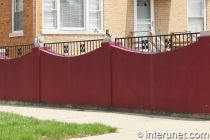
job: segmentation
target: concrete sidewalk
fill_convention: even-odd
[[[116,127],[118,128],[118,133],[101,135],[100,136],[96,136],[81,138],[71,139],[74,140],[140,140],[138,137],[138,133],[141,132],[145,135],[146,132],[146,131],[151,132],[169,132],[167,133],[173,132],[177,132],[177,133],[186,131],[187,134],[191,132],[208,132],[210,135],[210,120],[189,119],[183,118],[170,117],[150,115],[135,114],[129,113],[124,113],[120,112],[120,113],[109,112],[90,110],[83,110],[63,108],[52,108],[25,106],[14,106],[0,105],[0,111],[12,112],[26,116],[31,116],[43,120],[55,120],[65,122],[89,123],[97,122]],[[144,137],[140,139],[143,140],[147,138],[144,135]]]

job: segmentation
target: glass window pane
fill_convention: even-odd
[[[89,2],[95,3],[99,3],[99,0],[89,0]]]
[[[47,28],[56,28],[57,23],[56,25],[57,19],[56,20],[57,16],[56,3],[56,1],[54,0],[44,0],[44,4],[43,5],[44,9],[44,13],[43,17],[44,17],[43,19],[44,23],[44,27]]]
[[[100,10],[99,4],[99,0],[89,0],[89,8],[90,12],[92,10]]]
[[[44,19],[54,19],[55,18],[54,13],[53,11],[45,11],[44,14]]]
[[[46,19],[48,20],[44,20],[44,27],[46,27],[50,28],[51,26],[51,28],[56,27],[55,22],[55,20],[53,19]]]
[[[188,21],[188,30],[194,32],[199,32],[204,30],[203,26],[204,28],[204,19],[202,18],[189,18]]]
[[[137,31],[150,31],[151,29],[151,24],[137,24]],[[140,33],[135,33],[135,36],[149,36],[149,33],[147,32],[138,32]]]
[[[145,6],[143,6],[140,4],[138,5],[137,3],[137,19],[138,21],[144,19],[151,19],[151,15],[150,10],[151,12],[150,7],[150,0],[143,0],[144,1],[145,4],[146,2]],[[139,0],[141,1],[143,1],[141,0]]]
[[[55,1],[54,0],[50,1],[45,0],[44,3],[44,8],[47,9],[56,9],[55,6]]]
[[[151,19],[137,19],[137,23],[138,22],[144,23],[151,24]]]
[[[15,3],[15,12],[18,12],[23,11],[23,0],[16,0]]]
[[[60,22],[61,27],[78,28],[83,28],[84,26],[84,1],[82,0],[60,0],[61,4],[60,2],[60,20],[61,24]]]
[[[147,6],[148,4],[148,2],[147,4],[145,0],[137,0],[137,6]]]
[[[23,30],[23,12],[16,12],[18,13],[14,13],[14,31]]]
[[[99,13],[97,12],[93,13],[90,13],[89,15],[89,19],[92,19],[99,20]]]
[[[92,30],[96,29],[100,29],[100,25],[98,20],[91,20],[89,23],[89,29],[94,29]]]
[[[97,29],[101,29],[101,17],[100,0],[89,0],[89,29],[94,29],[92,30]]]
[[[57,22],[56,17],[56,11],[45,11],[44,14],[44,27],[52,27],[56,28],[56,20]]]
[[[21,2],[23,2],[23,0],[16,0],[16,3]]]
[[[90,13],[89,14],[89,29],[100,29],[101,28],[100,25],[100,12],[92,12]]]
[[[203,5],[202,7],[203,3],[202,5],[202,0],[188,0],[188,17],[202,17],[203,15]]]

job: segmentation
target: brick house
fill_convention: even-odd
[[[129,36],[129,32],[141,30],[151,30],[156,34],[167,34],[173,32],[191,31],[196,32],[210,29],[210,0],[114,0],[116,1],[110,0],[1,0],[0,5],[0,38],[1,46],[15,45],[20,44],[31,44],[34,42],[34,38],[38,36],[45,36],[45,42],[54,42],[65,41],[82,40],[103,38],[107,37],[106,30],[108,30],[112,37],[122,37]]]

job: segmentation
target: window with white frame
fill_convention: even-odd
[[[13,31],[22,31],[23,29],[23,0],[12,0],[13,2]]]
[[[56,0],[44,0],[44,5],[43,3],[44,7],[44,17],[43,15],[44,19],[44,27],[51,28],[56,28],[57,26],[57,19],[56,21],[57,17],[57,5]]]
[[[51,29],[62,30],[93,30],[97,29],[98,30],[102,30],[102,12],[103,14],[102,7],[102,0],[43,0],[43,12],[44,16],[43,17],[43,21],[44,29],[48,29],[53,30]]]
[[[206,9],[205,11],[206,6],[205,2],[207,1],[204,0],[188,0],[188,30],[193,32],[197,32],[204,31],[205,29],[205,13]]]

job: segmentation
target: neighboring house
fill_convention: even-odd
[[[129,31],[151,30],[156,34],[168,34],[172,32],[179,32],[188,31],[197,32],[210,29],[210,0],[113,0],[39,0],[1,0],[0,5],[0,46],[4,46],[22,44],[30,44],[34,43],[34,38],[38,36],[45,36],[45,42],[57,42],[64,41],[83,40],[103,38],[108,37],[106,34],[107,29],[112,36],[113,37],[122,37],[129,36]]]

